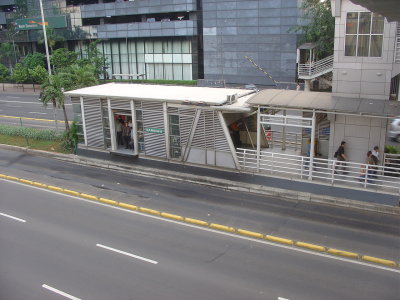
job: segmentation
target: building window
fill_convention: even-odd
[[[369,12],[349,12],[347,15],[346,27],[345,46],[345,56],[374,57],[381,57],[382,55],[383,34],[384,26],[384,19],[381,15]]]
[[[180,158],[181,156],[181,149],[180,136],[179,115],[171,115],[173,114],[169,115],[169,130],[170,148],[170,152],[171,158]]]

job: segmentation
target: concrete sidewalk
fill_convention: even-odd
[[[232,191],[246,192],[294,201],[306,201],[386,213],[400,215],[399,196],[372,191],[312,183],[307,181],[296,181],[282,178],[244,173],[236,171],[216,169],[141,158],[130,156],[122,156],[84,149],[78,149],[78,155],[68,155],[5,145],[0,145],[0,149],[17,151],[83,165],[119,171],[132,174],[168,180],[187,182],[221,188]]]

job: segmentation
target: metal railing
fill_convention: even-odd
[[[335,184],[342,184],[354,187],[365,188],[385,189],[391,192],[400,193],[400,167],[372,165],[348,161],[344,162],[330,159],[314,158],[312,168],[310,168],[310,158],[305,156],[284,154],[265,151],[261,151],[259,159],[257,159],[257,151],[249,149],[237,148],[237,154],[239,163],[243,171],[254,173],[260,173],[275,174],[294,179],[309,179],[326,183]]]
[[[301,148],[302,142],[302,133],[292,133],[290,132],[284,133],[280,131],[267,131],[265,132],[268,143],[271,148],[284,146],[284,148],[288,148],[293,149],[296,151]]]
[[[309,79],[318,77],[328,72],[332,71],[333,67],[333,55],[332,55],[323,59],[313,62],[298,65],[298,76],[301,77],[308,77]]]

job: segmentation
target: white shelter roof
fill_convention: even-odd
[[[200,87],[178,86],[155,85],[137,84],[113,83],[106,84],[84,88],[66,92],[63,94],[70,96],[80,96],[106,98],[117,98],[141,100],[180,103],[198,105],[223,105],[229,103],[229,97],[236,95],[238,99],[255,92],[253,90],[237,89]]]

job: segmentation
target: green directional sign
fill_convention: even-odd
[[[42,29],[42,24],[43,26],[42,19],[40,18],[27,18],[25,19],[19,19],[15,21],[17,29],[20,30],[33,30]],[[67,26],[66,16],[64,15],[65,16],[45,17],[45,23],[44,25],[49,27],[50,28],[66,28]]]
[[[164,129],[154,128],[144,128],[144,131],[149,133],[153,133],[162,134],[164,133]]]

